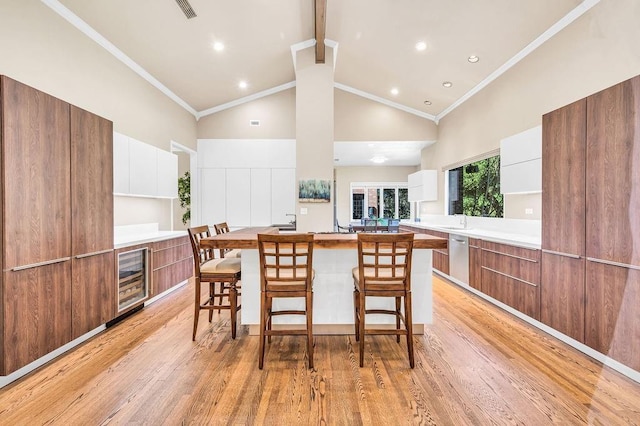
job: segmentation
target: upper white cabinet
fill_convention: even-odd
[[[538,126],[501,140],[501,180],[500,185],[502,194],[517,193],[525,193],[540,192],[542,189],[542,165],[541,161],[542,153],[542,126]]]
[[[271,215],[272,223],[277,224],[289,223],[296,217],[291,215],[296,213],[296,193],[297,189],[296,180],[296,172],[295,168],[287,168],[283,169],[272,169],[271,180]]]
[[[114,131],[114,194],[121,195],[163,198],[177,198],[178,160],[176,155],[118,133]]]
[[[425,201],[436,201],[438,192],[437,181],[437,170],[421,170],[408,176],[408,199],[410,202]]]
[[[272,169],[251,169],[251,201],[250,205],[251,213],[251,226],[268,226],[274,223],[271,218],[272,198],[272,184],[271,179]]]
[[[226,169],[226,221],[230,227],[249,227],[251,223],[251,169],[243,168],[245,169]]]

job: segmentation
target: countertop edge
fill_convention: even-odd
[[[159,231],[158,233],[154,234],[135,235],[114,239],[114,249],[119,249],[142,244],[151,243],[172,239],[181,237],[188,236],[187,231]]]

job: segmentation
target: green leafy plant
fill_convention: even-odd
[[[190,173],[188,170],[183,176],[178,178],[178,195],[180,203],[180,207],[187,210],[182,217],[182,223],[186,225],[190,218]]]

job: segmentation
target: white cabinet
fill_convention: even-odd
[[[113,169],[114,167],[113,176],[114,182],[113,189],[113,193],[130,194],[129,159],[129,138],[125,135],[115,132],[114,131],[113,148],[114,153],[113,158]]]
[[[285,168],[283,169],[272,169],[271,180],[271,217],[272,223],[282,224],[290,222],[294,218],[291,216],[287,216],[287,214],[295,214],[296,192],[296,173],[295,168]]]
[[[408,176],[408,199],[410,202],[425,201],[436,201],[438,192],[437,181],[437,170],[421,170]]]
[[[156,149],[157,159],[157,196],[165,198],[178,198],[178,157],[176,155],[164,150]]]
[[[178,160],[176,155],[139,141],[114,131],[114,165],[114,193],[120,195],[165,198],[177,198]]]
[[[274,223],[271,219],[271,202],[272,196],[271,169],[251,169],[251,226],[268,226]]]
[[[542,149],[542,126],[538,126],[501,140],[501,173],[500,183],[501,189],[501,193],[505,194],[514,193],[525,193],[540,192],[542,189],[542,169],[541,165]]]
[[[226,169],[226,221],[230,227],[246,227],[250,226],[251,220],[251,169]]]
[[[200,176],[200,220],[202,224],[207,224],[212,225],[226,221],[226,173],[225,169],[200,169]]]
[[[129,140],[129,166],[130,188],[130,194],[135,195],[141,195],[156,196],[158,187],[157,182],[157,161],[156,148],[131,138]]]

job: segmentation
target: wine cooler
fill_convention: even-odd
[[[143,248],[121,253],[118,254],[118,312],[121,312],[145,300],[149,297],[149,272],[148,274],[149,257],[147,248]]]

